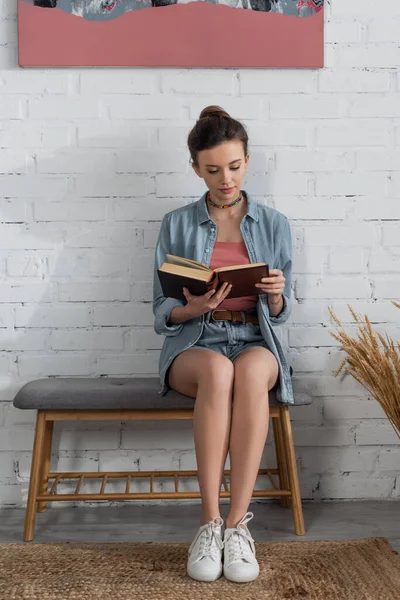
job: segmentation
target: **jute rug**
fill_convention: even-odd
[[[243,600],[400,600],[400,557],[382,537],[342,541],[256,542],[257,557],[260,564],[260,575],[256,581],[245,584],[235,584],[222,577],[214,583],[200,583],[189,578],[186,573],[187,543],[103,543],[7,544],[0,545],[0,600]]]

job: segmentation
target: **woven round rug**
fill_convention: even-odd
[[[386,539],[378,537],[343,541],[256,542],[257,559],[260,565],[260,575],[255,581],[244,584],[233,583],[222,577],[214,583],[202,583],[193,580],[186,575],[186,562],[189,543],[65,543],[43,544],[0,544],[0,600],[7,600],[260,600],[400,600],[400,556],[390,546]]]

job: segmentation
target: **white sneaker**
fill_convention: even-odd
[[[209,582],[214,581],[222,575],[222,553],[223,545],[221,528],[223,524],[223,520],[220,516],[200,527],[189,549],[189,555],[187,563],[187,572],[190,577],[196,580],[204,582]]]
[[[259,566],[255,556],[256,553],[254,541],[246,525],[254,516],[252,512],[247,512],[235,528],[229,528],[225,529],[223,542],[224,546],[224,560],[223,571],[224,575],[228,580],[239,583],[254,581],[259,576]]]

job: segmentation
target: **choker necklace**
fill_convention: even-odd
[[[207,195],[207,201],[213,206],[220,209],[228,208],[233,206],[240,202],[243,198],[242,194],[240,192],[240,196],[237,199],[232,202],[228,204],[226,204],[220,205],[213,202],[210,197],[210,192],[208,192]]]

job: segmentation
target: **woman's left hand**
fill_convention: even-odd
[[[262,278],[260,283],[255,286],[262,289],[262,293],[266,293],[274,298],[278,298],[283,294],[285,286],[285,278],[282,271],[278,269],[269,269],[269,277]]]

